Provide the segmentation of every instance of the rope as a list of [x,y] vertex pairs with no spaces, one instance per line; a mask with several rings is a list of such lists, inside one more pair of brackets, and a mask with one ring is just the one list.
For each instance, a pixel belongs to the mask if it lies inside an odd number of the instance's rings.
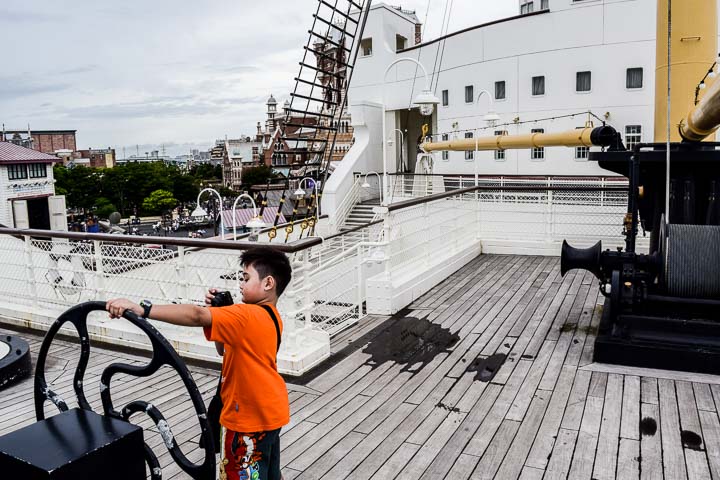
[[494,129],[498,127],[515,125],[519,125],[566,118],[573,118],[579,116],[590,115],[599,120],[605,123],[602,119],[590,111],[584,111],[571,114],[562,115],[517,122],[508,122],[491,126],[480,127],[469,129],[462,129],[444,132],[428,135],[430,137],[440,137],[441,135],[468,132],[473,132],[481,130],[485,130]]

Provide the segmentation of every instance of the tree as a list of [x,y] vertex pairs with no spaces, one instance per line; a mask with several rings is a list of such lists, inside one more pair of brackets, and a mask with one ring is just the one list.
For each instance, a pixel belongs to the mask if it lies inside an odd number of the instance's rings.
[[104,197],[100,197],[96,200],[95,207],[95,213],[98,217],[103,218],[109,218],[110,214],[116,211],[117,209],[114,204],[112,204],[110,200]]
[[199,189],[194,180],[191,176],[179,174],[173,178],[173,194],[178,201],[183,203],[188,202],[195,201],[198,193],[199,193]]
[[88,210],[95,206],[96,201],[101,192],[98,173],[92,169],[82,166],[76,166],[69,169],[60,165],[56,165],[53,170],[56,181],[56,191],[66,195],[66,202],[68,207]]
[[269,180],[274,178],[277,176],[273,171],[271,167],[263,165],[249,168],[242,171],[242,185],[248,188],[254,185],[265,185]]
[[172,192],[160,189],[152,192],[150,194],[142,203],[143,209],[149,213],[162,213],[175,207],[177,201],[173,196]]

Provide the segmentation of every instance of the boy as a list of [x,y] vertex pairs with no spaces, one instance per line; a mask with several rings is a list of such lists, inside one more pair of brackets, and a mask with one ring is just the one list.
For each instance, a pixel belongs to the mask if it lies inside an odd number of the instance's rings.
[[[273,320],[260,304],[269,306],[279,321],[278,329],[283,330],[276,304],[291,279],[291,265],[283,252],[267,247],[257,247],[244,252],[239,259],[243,268],[241,288],[243,304],[206,308],[193,305],[152,305],[144,300],[142,306],[125,299],[115,299],[107,302],[106,308],[112,318],[118,318],[128,309],[141,316],[182,326],[203,327],[206,338],[224,346],[221,395],[223,407],[219,421],[225,430],[223,459],[220,466],[220,478],[231,480],[249,479],[276,480],[281,479],[279,433],[281,427],[289,423],[289,399],[284,381],[278,373],[276,363],[277,333]],[[206,303],[210,303],[216,291],[212,289],[206,297]]]

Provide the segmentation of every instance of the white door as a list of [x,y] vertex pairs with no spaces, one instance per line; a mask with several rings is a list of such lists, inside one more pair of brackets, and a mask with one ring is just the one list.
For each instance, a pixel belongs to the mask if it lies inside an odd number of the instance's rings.
[[48,206],[50,217],[50,229],[54,231],[68,231],[67,217],[66,212],[66,200],[64,195],[56,195],[48,197]]
[[12,203],[13,209],[14,227],[20,229],[29,229],[29,220],[26,200],[14,200]]

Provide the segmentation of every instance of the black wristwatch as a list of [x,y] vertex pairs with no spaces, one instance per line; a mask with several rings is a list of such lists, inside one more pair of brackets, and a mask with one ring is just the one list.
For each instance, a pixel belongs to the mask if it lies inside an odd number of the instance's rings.
[[140,301],[139,305],[143,308],[143,318],[149,318],[150,313],[152,306],[152,302],[149,300],[144,299]]

